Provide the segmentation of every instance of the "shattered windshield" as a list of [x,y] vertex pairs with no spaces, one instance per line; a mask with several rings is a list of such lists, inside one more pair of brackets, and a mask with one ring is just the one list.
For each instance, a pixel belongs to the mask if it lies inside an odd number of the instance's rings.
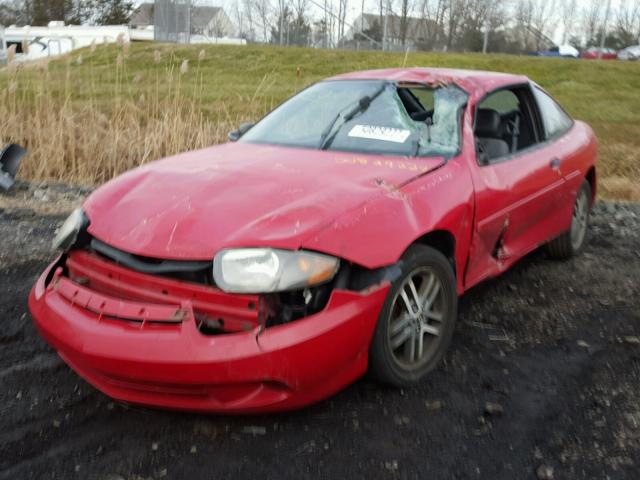
[[467,94],[455,85],[448,85],[433,87],[421,84],[397,84],[393,82],[374,80],[338,80],[320,82],[306,89],[277,108],[254,126],[241,138],[242,142],[389,155],[416,156],[453,156],[459,151],[461,130],[460,126],[461,112],[467,101]]

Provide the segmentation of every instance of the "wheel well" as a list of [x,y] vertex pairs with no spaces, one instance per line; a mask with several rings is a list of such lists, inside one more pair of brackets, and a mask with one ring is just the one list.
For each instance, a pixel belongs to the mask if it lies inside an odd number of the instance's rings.
[[424,235],[417,239],[414,243],[429,246],[437,250],[445,256],[450,262],[455,275],[456,271],[455,256],[455,238],[452,233],[446,230],[435,230]]
[[587,173],[585,179],[590,183],[591,191],[591,203],[593,204],[595,200],[596,196],[596,190],[597,186],[596,179],[596,170],[595,166],[592,166]]

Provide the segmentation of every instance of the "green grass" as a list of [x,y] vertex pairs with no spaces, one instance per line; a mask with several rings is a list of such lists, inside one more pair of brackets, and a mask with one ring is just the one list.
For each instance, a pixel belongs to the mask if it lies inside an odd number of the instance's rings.
[[[123,104],[148,105],[144,108],[168,108],[163,101],[170,97],[176,99],[175,108],[183,112],[196,109],[209,124],[227,128],[237,122],[255,118],[312,82],[339,73],[364,69],[407,66],[466,68],[525,74],[553,94],[573,117],[587,122],[593,127],[600,141],[602,176],[613,179],[604,190],[617,197],[632,196],[625,191],[637,187],[640,178],[640,62],[566,60],[520,56],[468,54],[411,53],[364,52],[254,46],[179,46],[143,43],[132,44],[121,67],[115,65],[123,47],[113,46],[75,52],[70,57],[49,63],[46,73],[39,68],[7,69],[0,74],[0,87],[4,92],[0,100],[0,108],[8,108],[11,101],[30,111],[39,91],[44,91],[53,104],[78,112],[88,106],[109,116]],[[45,168],[28,170],[30,176],[53,176]],[[183,60],[188,60],[190,70],[182,76],[178,73]],[[2,138],[5,142],[12,137],[12,131],[2,131]],[[79,180],[78,174],[65,177],[63,168],[60,178]],[[220,129],[212,139],[220,142],[224,137]],[[160,64],[154,61],[154,51],[161,52]],[[44,75],[48,78],[48,87],[41,86]],[[160,149],[161,154],[174,153]],[[110,171],[115,174],[120,170],[115,168]],[[13,101],[9,89],[15,93]],[[149,107],[152,98],[156,104]]]

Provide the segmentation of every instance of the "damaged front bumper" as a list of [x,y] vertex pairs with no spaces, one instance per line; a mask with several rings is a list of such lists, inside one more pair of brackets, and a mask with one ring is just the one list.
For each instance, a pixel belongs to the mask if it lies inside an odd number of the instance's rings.
[[[255,413],[297,408],[326,398],[352,382],[366,372],[369,347],[379,313],[389,287],[388,281],[361,292],[334,289],[323,311],[298,320],[264,329],[259,325],[234,333],[206,335],[198,328],[193,306],[204,300],[179,295],[174,299],[171,292],[164,302],[158,301],[148,285],[164,281],[149,275],[128,271],[128,275],[137,278],[129,286],[134,295],[112,295],[83,286],[81,281],[64,276],[57,260],[46,269],[30,292],[29,306],[35,323],[42,335],[58,352],[68,365],[95,387],[117,400],[156,407],[220,413]],[[238,304],[243,298],[209,287],[209,291],[218,309],[242,322],[242,312]],[[169,287],[175,288],[180,282],[166,280]],[[149,301],[138,301],[143,293]],[[105,274],[104,282],[115,280]]]

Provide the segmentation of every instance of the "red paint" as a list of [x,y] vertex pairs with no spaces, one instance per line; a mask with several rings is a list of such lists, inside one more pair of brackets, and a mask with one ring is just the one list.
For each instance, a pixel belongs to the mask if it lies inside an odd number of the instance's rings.
[[[41,334],[73,369],[95,387],[118,400],[167,408],[223,412],[260,412],[296,408],[325,398],[361,376],[366,371],[368,347],[377,317],[388,288],[386,284],[367,293],[359,293],[334,290],[326,308],[320,313],[285,325],[272,327],[261,333],[257,341],[257,329],[227,335],[205,336],[197,330],[191,307],[182,303],[188,314],[180,323],[157,322],[133,323],[119,319],[105,318],[79,304],[72,304],[60,291],[55,280],[46,287],[43,279],[49,272],[48,268],[32,290],[29,299],[31,313]],[[138,310],[138,304],[122,302],[133,317]],[[140,284],[155,281],[146,275],[133,273]],[[91,297],[98,305],[109,298],[94,292]]]
[[131,253],[160,258],[211,260],[220,249],[241,246],[266,246],[298,250],[306,238],[325,228],[346,210],[363,204],[376,196],[384,196],[388,191],[444,163],[442,158],[415,159],[382,157],[370,155],[236,143],[230,143],[183,154],[135,169],[107,183],[90,196],[83,207],[90,219],[99,217],[100,221],[92,221],[89,230],[92,235],[108,244]]
[[[485,278],[499,274],[524,255],[570,226],[572,206],[577,190],[596,160],[596,141],[590,128],[579,121],[560,139],[543,143],[512,160],[479,167],[476,158],[473,125],[476,104],[490,91],[507,85],[527,83],[526,77],[459,70],[414,68],[355,72],[336,79],[384,79],[414,83],[454,82],[470,94],[463,118],[463,144],[460,154],[452,159],[391,157],[238,143],[215,146],[145,165],[108,182],[89,197],[84,206],[93,236],[114,247],[134,254],[167,259],[211,260],[219,249],[252,246],[316,250],[370,268],[394,264],[412,243],[432,231],[446,231],[454,237],[458,294]],[[162,407],[221,412],[257,412],[295,408],[327,397],[362,375],[367,369],[367,352],[388,285],[384,284],[365,292],[334,290],[326,308],[313,316],[260,331],[258,296],[227,294],[214,288],[135,272],[85,252],[71,252],[66,263],[68,277],[57,272],[46,286],[47,269],[39,279],[29,298],[30,310],[42,335],[78,373],[102,391],[119,400]],[[195,327],[198,316],[223,317],[231,334],[206,336]],[[506,223],[505,241],[497,259],[491,254]],[[549,168],[552,158],[560,159],[560,168]]]

